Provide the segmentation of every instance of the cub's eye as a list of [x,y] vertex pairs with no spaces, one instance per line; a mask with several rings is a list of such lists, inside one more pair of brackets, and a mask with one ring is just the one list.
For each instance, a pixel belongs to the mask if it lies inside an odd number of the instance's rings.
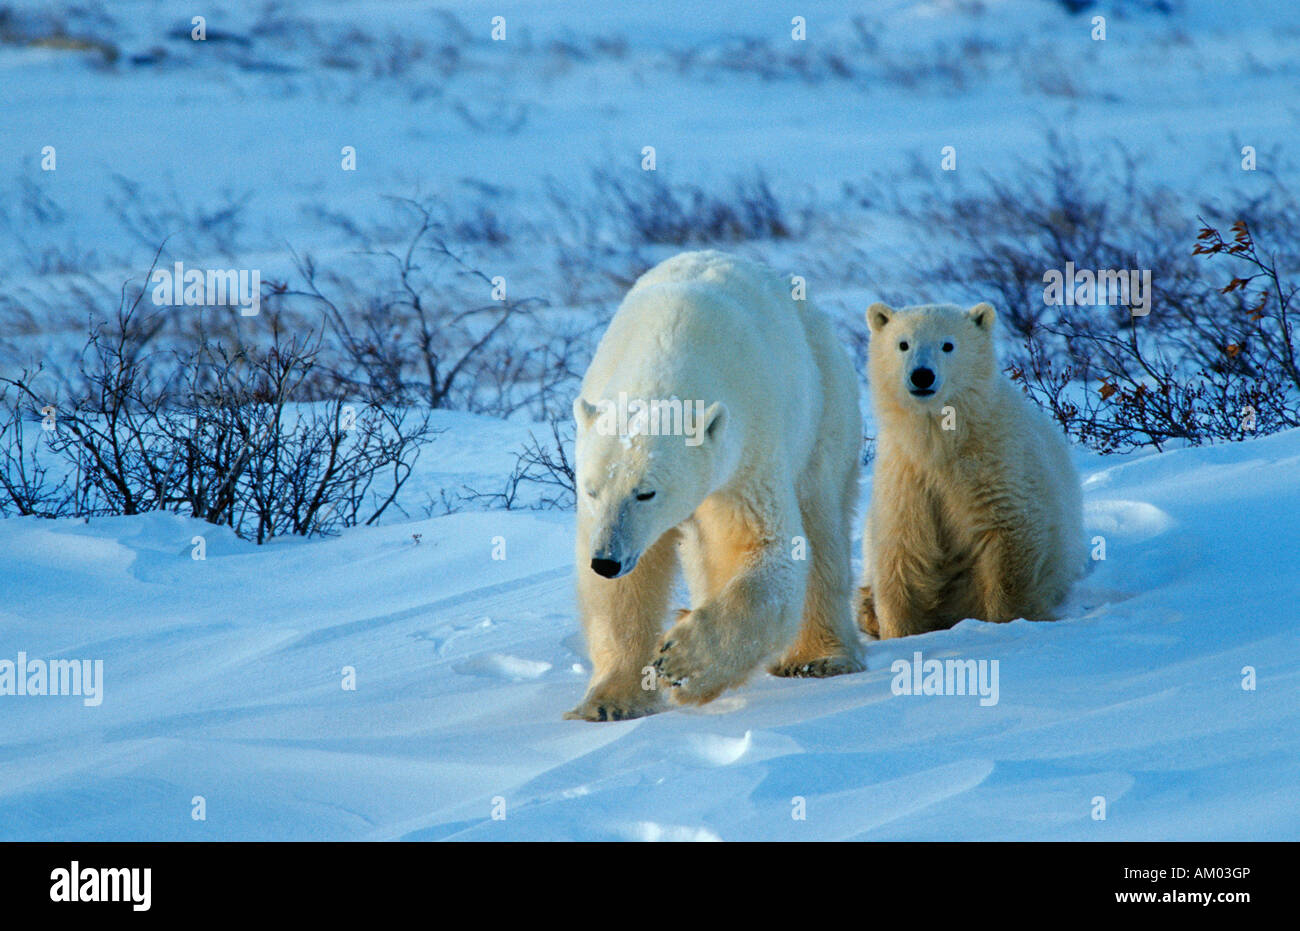
[[901,341],[899,344],[900,351],[907,351],[910,345],[905,341]]
[[636,494],[636,499],[639,501],[647,501],[653,499],[656,493],[655,491],[649,491]]
[[945,352],[952,352],[954,349],[954,344],[950,342],[945,342],[942,346],[942,350]]

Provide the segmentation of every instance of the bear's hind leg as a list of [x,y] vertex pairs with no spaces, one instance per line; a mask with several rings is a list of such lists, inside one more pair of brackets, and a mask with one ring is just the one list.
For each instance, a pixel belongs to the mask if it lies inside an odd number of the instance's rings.
[[849,508],[847,503],[836,502],[829,514],[824,503],[813,499],[800,508],[806,534],[810,565],[801,626],[794,642],[768,670],[773,675],[787,677],[826,677],[863,671],[864,665],[851,611],[852,587],[850,552]]

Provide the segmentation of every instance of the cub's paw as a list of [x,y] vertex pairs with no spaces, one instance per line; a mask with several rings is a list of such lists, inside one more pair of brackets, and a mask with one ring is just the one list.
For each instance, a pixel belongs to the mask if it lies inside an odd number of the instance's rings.
[[767,669],[771,675],[785,677],[808,677],[821,678],[861,672],[866,668],[863,662],[854,657],[843,655],[834,655],[808,660],[782,660]]
[[677,622],[661,639],[654,664],[659,680],[670,686],[672,700],[679,703],[704,703],[716,697],[729,684],[718,677],[714,650],[708,640],[699,609],[694,612],[679,609]]
[[629,720],[650,715],[663,710],[657,700],[638,695],[633,697],[594,696],[587,698],[573,709],[565,713],[563,717],[567,720],[583,720],[596,722]]

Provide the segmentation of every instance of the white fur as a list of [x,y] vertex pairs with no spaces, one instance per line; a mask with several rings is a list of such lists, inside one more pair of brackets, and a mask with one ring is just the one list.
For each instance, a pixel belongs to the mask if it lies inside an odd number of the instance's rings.
[[[869,376],[878,432],[871,505],[864,530],[864,578],[860,594],[859,625],[869,633],[892,637],[945,628],[966,617],[999,622],[1015,618],[1050,619],[1084,564],[1081,493],[1065,440],[1057,426],[997,369],[992,334],[996,313],[988,303],[966,310],[948,304],[896,309],[876,303],[866,312],[870,329]],[[934,372],[933,395],[917,398],[912,373],[920,367]]]
[[[662,691],[678,702],[705,702],[741,682],[760,664],[781,655],[772,671],[789,675],[828,675],[862,669],[851,613],[848,522],[855,498],[861,430],[854,373],[827,320],[805,302],[792,300],[789,283],[768,269],[716,252],[679,254],[647,272],[633,286],[604,334],[576,399],[578,513],[576,547],[579,604],[593,668],[588,694],[568,716],[596,720],[630,718],[656,710]],[[681,436],[609,436],[597,430],[597,406],[620,398],[700,401],[705,411],[700,445],[688,445]],[[691,606],[661,639],[671,582],[680,563],[691,593]],[[593,557],[619,564],[621,575],[605,579],[591,569]],[[806,538],[806,559],[796,559],[797,538]],[[636,499],[653,490],[653,500]],[[656,663],[659,676],[645,672]]]

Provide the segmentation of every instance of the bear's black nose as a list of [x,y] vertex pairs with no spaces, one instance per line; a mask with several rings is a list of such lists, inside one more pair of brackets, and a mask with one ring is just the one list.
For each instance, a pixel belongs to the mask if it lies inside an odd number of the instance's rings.
[[921,389],[928,389],[934,384],[935,378],[934,372],[928,368],[924,367],[918,367],[911,372],[910,379],[913,385]]
[[595,558],[591,562],[591,568],[597,574],[605,578],[614,578],[619,574],[621,567],[621,562],[609,559]]

